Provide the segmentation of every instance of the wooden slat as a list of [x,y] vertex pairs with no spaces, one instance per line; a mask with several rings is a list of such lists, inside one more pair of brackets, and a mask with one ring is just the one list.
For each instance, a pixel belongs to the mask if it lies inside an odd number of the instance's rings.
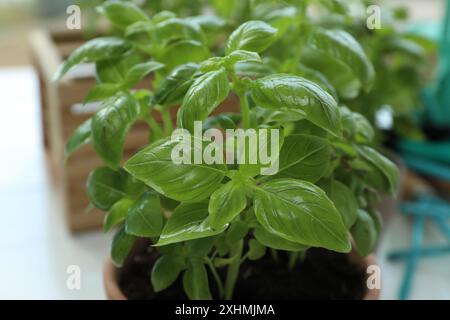
[[81,46],[84,42],[85,41],[80,40],[76,40],[78,41],[57,43],[57,47],[59,52],[63,59],[65,59],[76,49]]
[[32,32],[31,33],[29,38],[31,49],[35,63],[35,67],[38,67],[38,72],[42,74],[44,80],[48,83],[50,83],[53,76],[62,60],[61,56],[53,42],[50,34],[46,31],[42,29],[39,29]]

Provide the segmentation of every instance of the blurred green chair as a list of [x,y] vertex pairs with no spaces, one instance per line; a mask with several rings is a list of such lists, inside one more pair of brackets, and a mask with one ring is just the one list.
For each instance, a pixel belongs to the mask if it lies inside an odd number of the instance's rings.
[[[391,261],[406,260],[406,268],[399,295],[402,300],[408,298],[412,287],[412,283],[417,264],[420,258],[440,256],[444,254],[450,254],[450,203],[431,194],[419,194],[413,202],[403,203],[400,208],[400,212],[413,218],[413,222],[411,238],[411,248],[390,252],[387,258]],[[439,40],[439,67],[435,81],[423,90],[423,100],[425,107],[424,114],[419,116],[422,124],[440,132],[450,133],[450,0],[447,0],[447,6],[444,20],[440,27],[435,24],[421,25],[421,35],[431,35],[433,39],[438,29],[441,33]],[[438,141],[423,141],[401,140],[396,143],[396,147],[408,168],[425,176],[436,178],[450,182],[450,136],[444,136]],[[431,221],[443,234],[449,243],[442,245],[424,245],[423,240],[426,221]]]
[[[419,258],[424,258],[437,257],[446,254],[450,254],[450,226],[449,222],[450,214],[450,204],[438,198],[428,195],[420,196],[415,202],[402,203],[400,212],[413,218],[413,222],[411,240],[411,247],[404,250],[397,250],[389,253],[388,260],[393,261],[406,260],[406,268],[399,295],[399,299],[403,300],[408,299],[412,286],[413,279]],[[433,223],[443,234],[447,238],[448,244],[440,244],[424,245],[423,243],[425,224],[427,220]]]
[[447,6],[444,20],[441,27],[441,35],[439,43],[439,69],[434,82],[423,91],[423,99],[426,111],[426,119],[429,123],[437,128],[450,128],[450,0],[447,0]]

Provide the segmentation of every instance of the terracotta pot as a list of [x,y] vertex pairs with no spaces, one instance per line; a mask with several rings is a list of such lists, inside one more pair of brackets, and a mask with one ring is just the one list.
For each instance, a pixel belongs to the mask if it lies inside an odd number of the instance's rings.
[[109,256],[104,265],[103,272],[103,281],[105,293],[108,300],[127,300],[126,296],[123,293],[118,285],[119,269],[114,266]]
[[[120,275],[120,269],[116,268],[113,264],[109,256],[104,265],[103,274],[104,287],[107,299],[112,300],[127,300],[127,297],[123,293],[120,288],[118,284],[118,279]],[[366,294],[363,300],[379,300],[380,296],[380,289],[369,289]],[[374,255],[370,255],[364,259],[365,266],[376,265],[378,264]]]

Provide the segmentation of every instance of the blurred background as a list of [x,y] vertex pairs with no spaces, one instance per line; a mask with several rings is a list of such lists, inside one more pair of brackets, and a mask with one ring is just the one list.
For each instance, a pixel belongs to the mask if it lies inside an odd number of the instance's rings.
[[[88,212],[85,200],[69,200],[78,197],[83,192],[85,173],[77,163],[70,162],[66,168],[59,166],[56,154],[60,146],[50,143],[54,134],[63,137],[76,126],[67,119],[58,124],[55,132],[43,130],[50,125],[41,119],[43,112],[49,112],[59,103],[70,103],[71,111],[76,114],[76,101],[68,98],[71,94],[77,96],[89,82],[80,81],[79,88],[68,87],[58,94],[54,85],[45,84],[57,61],[82,41],[79,36],[65,36],[67,15],[66,10],[74,1],[62,0],[0,0],[0,169],[0,211],[3,219],[0,225],[0,299],[104,299],[102,283],[102,265],[107,254],[110,240],[98,227],[102,217],[96,212]],[[377,253],[382,270],[382,299],[397,299],[405,268],[404,263],[392,263],[385,258],[392,249],[409,247],[412,221],[397,213],[387,225]],[[410,299],[450,299],[450,254],[420,261],[412,285]],[[423,23],[438,28],[445,11],[445,0],[388,0],[389,4],[404,5],[410,10],[409,23]],[[81,271],[81,285],[79,289],[71,290],[67,288],[68,268],[73,265],[79,266]],[[435,243],[444,241],[441,235],[431,226],[426,225],[425,242]],[[84,32],[95,33],[96,24],[87,10],[82,12]],[[43,30],[55,31],[55,37],[50,37]],[[55,53],[55,47],[62,52],[62,56]],[[93,6],[95,1],[84,1]],[[42,105],[51,106],[48,111]],[[50,121],[58,121],[49,117]]]

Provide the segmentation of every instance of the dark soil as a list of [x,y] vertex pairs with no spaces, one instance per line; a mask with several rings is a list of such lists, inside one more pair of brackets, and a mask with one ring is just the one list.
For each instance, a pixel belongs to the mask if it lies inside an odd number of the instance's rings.
[[[362,299],[365,294],[365,271],[363,266],[351,262],[348,255],[337,253],[323,249],[310,249],[293,272],[287,269],[287,254],[279,253],[277,261],[269,254],[257,261],[248,261],[241,265],[241,270],[235,292],[234,299],[251,300],[286,299]],[[176,300],[187,299],[183,291],[181,278],[173,285],[166,290],[157,294],[152,291],[150,276],[152,267],[159,254],[155,250],[144,248],[136,252],[126,265],[121,274],[119,284],[125,295],[130,299]],[[210,281],[213,297],[216,293],[212,277]]]

